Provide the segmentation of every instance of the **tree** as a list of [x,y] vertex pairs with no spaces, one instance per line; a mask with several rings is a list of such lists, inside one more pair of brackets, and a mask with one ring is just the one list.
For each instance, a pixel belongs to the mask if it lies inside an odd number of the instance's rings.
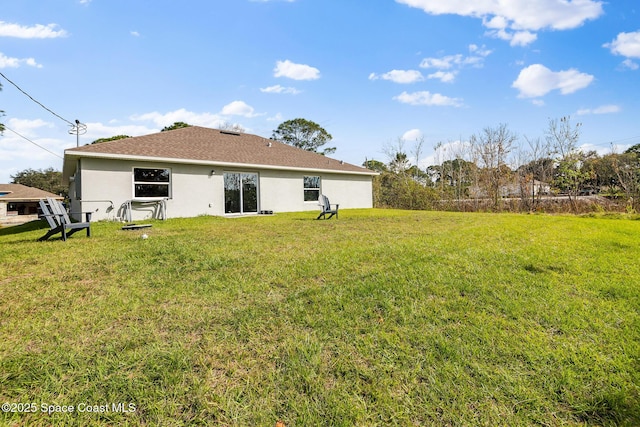
[[512,171],[507,165],[508,157],[512,150],[514,143],[517,139],[516,135],[509,130],[505,124],[501,124],[495,128],[487,127],[481,133],[474,135],[470,138],[470,144],[477,152],[480,163],[480,182],[484,184],[485,190],[493,202],[494,210],[500,207],[501,194],[500,189],[508,180]]
[[[540,202],[542,195],[548,192],[548,183],[551,178],[554,166],[554,162],[551,156],[550,149],[547,140],[543,141],[539,138],[534,139],[530,139],[525,136],[529,149],[524,155],[524,159],[528,161],[517,168],[520,183],[521,197],[525,206],[531,209],[535,209]],[[531,204],[528,203],[528,197],[531,197]]]
[[66,197],[68,193],[68,189],[62,185],[62,173],[51,168],[48,168],[44,170],[38,169],[39,170],[27,169],[10,176],[14,183],[36,188]]
[[[388,207],[402,209],[427,209],[433,206],[437,197],[436,191],[427,185],[430,181],[428,174],[416,165],[412,165],[410,160],[404,149],[405,140],[399,137],[395,144],[389,144],[384,150],[390,162],[385,166],[377,162],[374,166],[382,173],[374,178],[374,201],[376,207]],[[416,159],[419,159],[422,141],[418,140],[413,150]]]
[[583,168],[593,171],[593,175],[585,184],[597,189],[603,189],[611,194],[615,193],[620,188],[620,184],[616,172],[616,166],[619,157],[628,155],[623,155],[611,153],[603,156],[595,156],[592,158],[585,161]]
[[161,131],[162,132],[174,130],[182,128],[190,127],[191,125],[188,124],[183,122],[174,122],[174,124],[173,125],[164,127]]
[[245,133],[245,128],[243,127],[239,124],[235,123],[231,123],[227,121],[224,121],[217,129],[221,130],[239,133]]
[[322,151],[318,151],[320,147],[331,141],[332,137],[328,132],[315,122],[300,118],[286,121],[280,124],[277,129],[273,131],[272,139],[309,151],[318,153],[324,155],[330,154],[336,151],[336,147],[326,148]]
[[383,172],[387,172],[388,170],[387,166],[382,162],[374,159],[370,160],[366,160],[362,165],[364,167],[370,170],[381,173]]
[[130,136],[126,135],[118,135],[114,136],[106,138],[100,138],[95,140],[90,144],[95,144],[112,141],[121,139],[130,138]]
[[624,154],[635,154],[640,155],[640,144],[636,144],[632,146],[625,151]]
[[613,159],[613,166],[620,185],[624,191],[627,198],[627,210],[630,212],[637,212],[638,208],[640,205],[640,155],[633,151],[620,155],[616,155]]
[[556,161],[556,167],[554,180],[554,184],[568,195],[570,203],[575,213],[578,211],[577,202],[577,197],[583,183],[590,177],[590,173],[582,168],[586,156],[577,147],[580,136],[581,123],[578,123],[574,126],[571,125],[570,117],[566,116],[559,120],[555,119],[551,119],[546,134],[546,138]]
[[405,149],[405,140],[402,138],[397,138],[395,142],[390,142],[384,145],[383,151],[388,159],[388,168],[390,172],[397,174],[404,174],[410,166],[410,162]]
[[628,211],[636,211],[640,203],[640,156],[633,151],[622,154],[612,153],[596,159],[586,162],[595,172],[595,179],[596,185],[606,188],[607,194],[611,197],[625,197]]
[[409,170],[410,166],[410,162],[406,153],[399,151],[395,155],[391,160],[389,164],[389,170],[394,173],[399,174],[405,174]]
[[456,200],[459,200],[468,194],[469,187],[473,185],[473,177],[476,172],[477,166],[473,163],[465,160],[458,157],[453,160],[446,160],[442,165],[433,167],[437,175],[437,179],[436,184],[440,183],[442,189],[447,187],[447,192],[452,193]]

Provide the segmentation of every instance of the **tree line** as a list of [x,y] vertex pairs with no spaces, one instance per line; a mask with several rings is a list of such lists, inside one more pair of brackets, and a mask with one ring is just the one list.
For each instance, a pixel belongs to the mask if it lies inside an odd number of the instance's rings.
[[581,123],[573,124],[569,116],[558,119],[550,119],[544,137],[532,139],[526,137],[521,139],[504,124],[485,128],[470,137],[467,141],[454,144],[435,144],[436,164],[422,168],[418,166],[422,153],[423,138],[414,142],[412,147],[406,147],[406,141],[400,139],[386,150],[387,162],[368,160],[362,165],[381,174],[374,178],[374,205],[378,207],[472,211],[542,211],[549,212],[570,211],[574,213],[597,210],[622,210],[635,213],[640,207],[640,143],[623,152],[600,155],[594,151],[582,151],[579,146]]

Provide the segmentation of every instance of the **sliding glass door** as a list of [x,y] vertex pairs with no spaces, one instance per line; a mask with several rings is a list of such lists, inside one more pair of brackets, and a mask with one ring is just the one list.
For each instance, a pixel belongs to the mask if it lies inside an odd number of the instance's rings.
[[224,173],[224,186],[225,208],[225,213],[258,213],[258,175],[254,173]]

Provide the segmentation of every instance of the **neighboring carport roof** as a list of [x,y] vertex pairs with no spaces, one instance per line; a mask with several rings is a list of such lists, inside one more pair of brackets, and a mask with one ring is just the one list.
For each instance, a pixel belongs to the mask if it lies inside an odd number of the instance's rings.
[[37,201],[40,199],[49,197],[61,200],[64,198],[57,195],[43,190],[19,184],[0,184],[0,201],[9,201],[13,202],[18,201]]
[[64,180],[68,180],[75,167],[74,159],[85,157],[144,160],[217,165],[253,167],[264,167],[272,169],[284,169],[307,170],[366,175],[377,175],[377,173],[362,167],[350,164],[255,135],[227,131],[194,126],[147,135],[104,142],[65,150],[65,161],[63,171]]

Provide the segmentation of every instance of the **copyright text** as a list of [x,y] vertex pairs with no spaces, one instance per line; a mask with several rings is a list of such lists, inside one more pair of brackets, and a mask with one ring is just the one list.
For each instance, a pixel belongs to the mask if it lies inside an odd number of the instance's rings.
[[9,413],[44,413],[48,414],[59,413],[72,413],[76,412],[81,413],[133,413],[138,409],[134,403],[127,403],[123,402],[100,404],[80,403],[76,405],[63,405],[44,403],[14,403],[6,402],[1,405],[2,412]]

